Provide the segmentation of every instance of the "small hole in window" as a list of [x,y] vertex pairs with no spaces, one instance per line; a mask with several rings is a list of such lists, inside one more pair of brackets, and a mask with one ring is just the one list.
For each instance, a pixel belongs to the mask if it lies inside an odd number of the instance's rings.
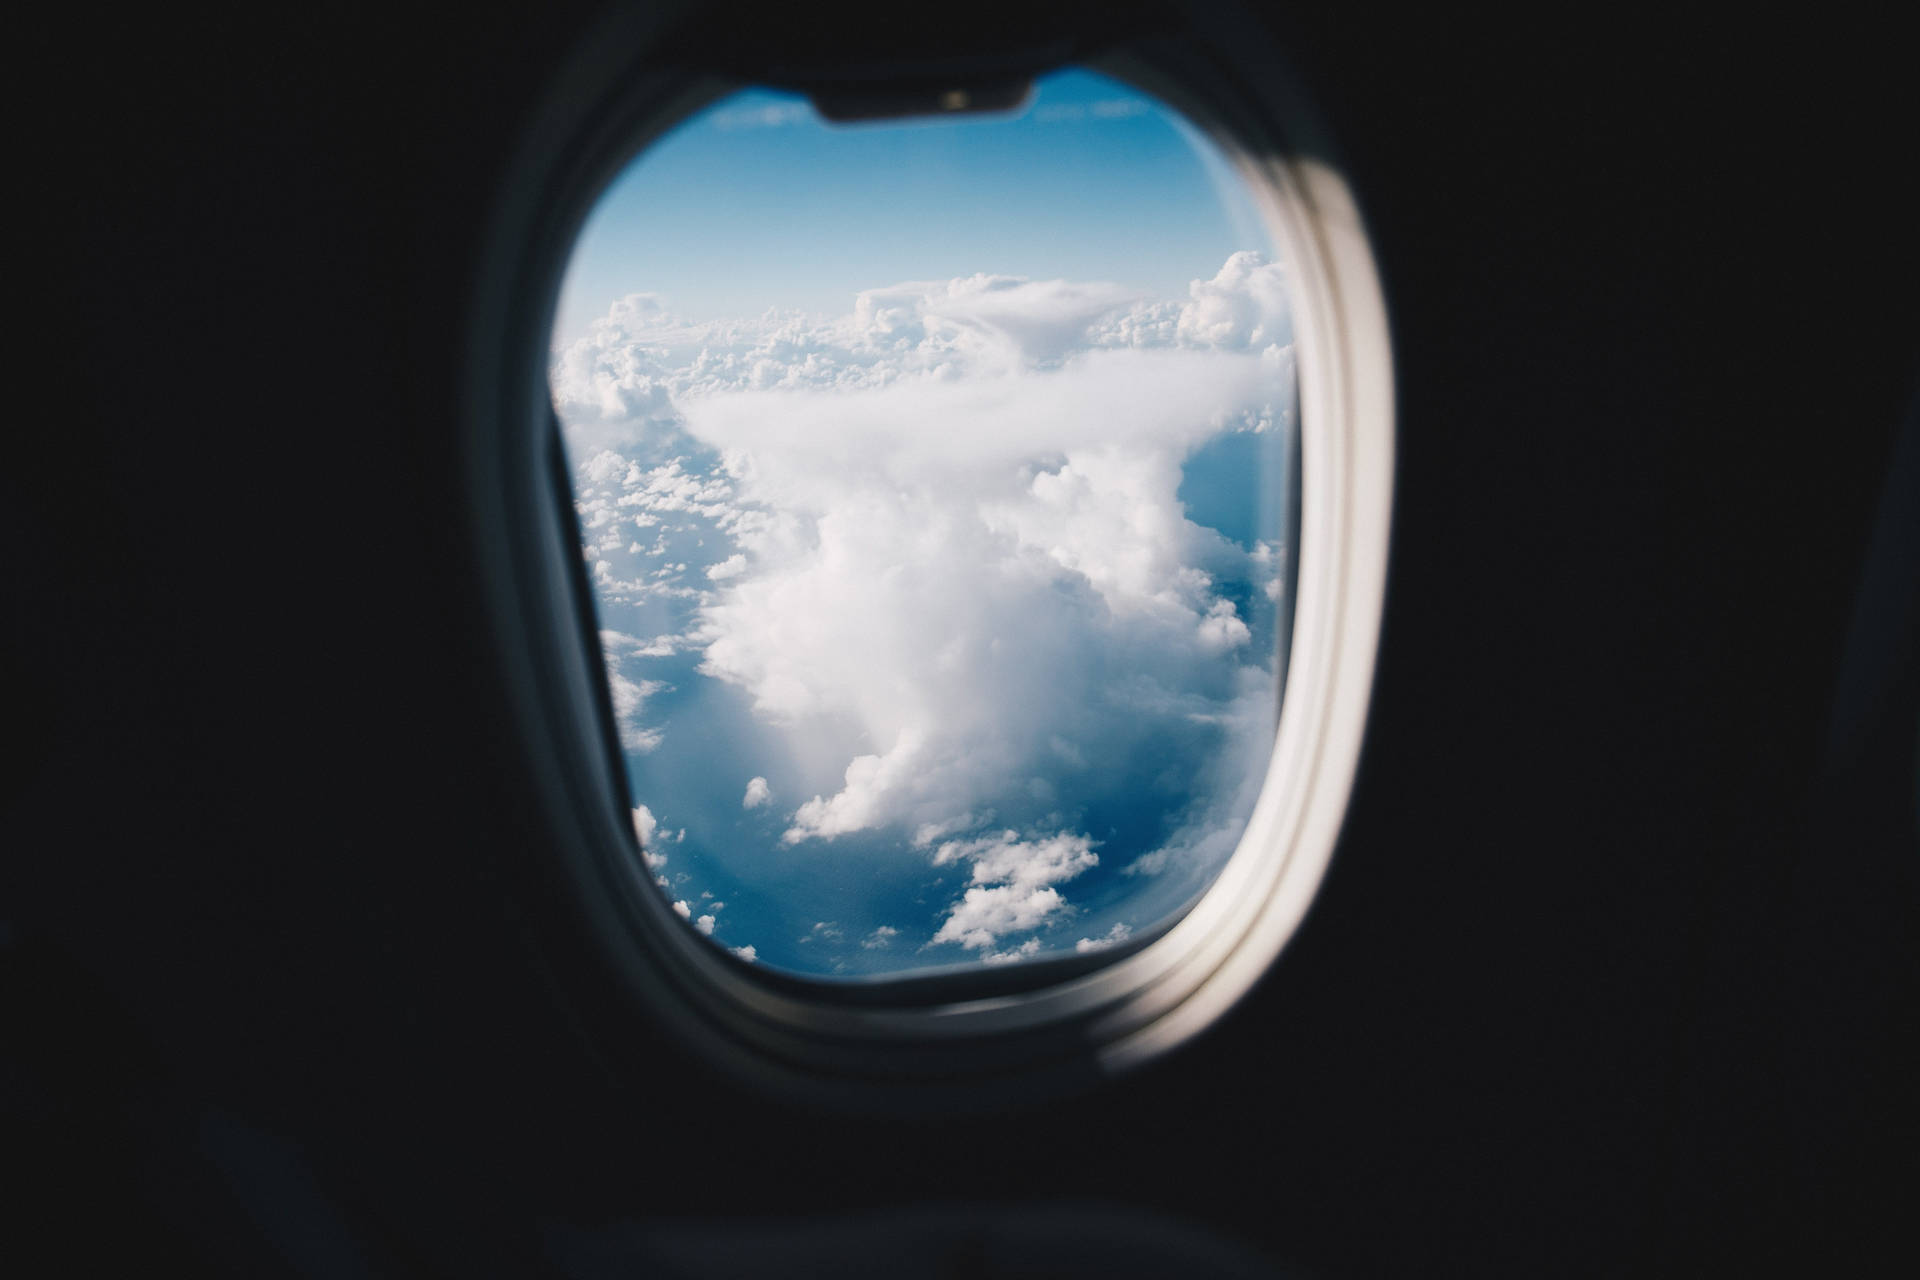
[[688,119],[633,160],[601,195],[572,253],[557,310],[550,370],[646,873],[690,928],[742,959],[795,975],[872,978],[1128,949],[1162,932],[1205,890],[1235,850],[1267,773],[1286,664],[1296,532],[1297,400],[1286,270],[1242,178],[1209,138],[1156,98],[1089,70],[1044,76],[1016,106],[981,112],[962,89],[936,96],[945,115],[833,124],[802,96],[757,89],[734,93]]

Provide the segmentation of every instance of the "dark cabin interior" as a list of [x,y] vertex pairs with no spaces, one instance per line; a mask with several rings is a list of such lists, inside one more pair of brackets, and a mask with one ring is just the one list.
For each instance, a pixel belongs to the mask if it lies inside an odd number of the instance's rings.
[[[15,108],[26,387],[4,476],[11,674],[0,896],[10,1273],[99,1275],[125,1257],[195,1275],[1912,1275],[1920,1265],[1920,254],[1919,97],[1908,51],[1880,23],[1544,10],[1520,20],[1369,2],[1246,5],[1317,106],[1371,233],[1393,334],[1398,450],[1390,581],[1366,748],[1338,853],[1307,923],[1251,996],[1197,1040],[1147,1069],[1075,1093],[973,1110],[875,1114],[804,1107],[742,1087],[622,1001],[551,872],[552,831],[528,793],[464,523],[461,331],[498,175],[603,5],[554,0],[483,5],[44,12],[14,52],[39,83]],[[860,64],[910,77],[941,58],[1041,64],[1188,19],[1181,5],[896,7],[717,4],[668,15],[660,55],[746,77]]]

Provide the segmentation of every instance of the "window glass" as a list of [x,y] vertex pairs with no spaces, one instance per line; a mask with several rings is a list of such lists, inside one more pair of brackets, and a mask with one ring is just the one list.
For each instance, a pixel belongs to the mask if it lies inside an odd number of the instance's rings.
[[635,159],[600,198],[574,250],[556,314],[551,369],[639,836],[649,871],[687,925],[746,960],[805,975],[867,977],[1099,950],[1164,926],[1201,892],[1234,850],[1268,766],[1283,676],[1293,519],[1287,494],[1297,407],[1284,270],[1239,175],[1212,144],[1164,104],[1114,80],[1078,69],[1045,77],[1022,107],[996,114],[831,125],[803,98],[760,90],[737,93],[687,121]]

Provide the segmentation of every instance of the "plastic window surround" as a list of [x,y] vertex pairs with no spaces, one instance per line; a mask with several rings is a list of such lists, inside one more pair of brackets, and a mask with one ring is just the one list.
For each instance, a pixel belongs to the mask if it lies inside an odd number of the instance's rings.
[[769,973],[733,959],[683,928],[637,858],[586,580],[546,380],[546,347],[558,282],[580,224],[601,188],[638,149],[736,84],[644,70],[649,30],[601,32],[526,138],[497,202],[476,268],[461,407],[471,528],[504,696],[521,730],[524,776],[581,921],[632,1002],[634,1018],[661,1025],[716,1064],[774,1093],[864,1108],[929,1097],[963,1107],[1079,1087],[1161,1056],[1225,1014],[1271,965],[1306,915],[1338,838],[1365,728],[1385,583],[1393,468],[1392,374],[1384,305],[1366,236],[1346,185],[1302,123],[1310,118],[1275,71],[1281,62],[1247,38],[1155,42],[1153,48],[1082,61],[1164,100],[1215,137],[1253,191],[1288,266],[1296,326],[1300,397],[1299,519],[1292,643],[1270,771],[1238,850],[1192,909],[1158,934],[1101,954],[972,973],[846,986]]

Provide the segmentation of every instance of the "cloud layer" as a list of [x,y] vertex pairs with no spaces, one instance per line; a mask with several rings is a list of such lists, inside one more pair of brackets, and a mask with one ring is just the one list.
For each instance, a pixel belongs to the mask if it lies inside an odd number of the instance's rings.
[[[1266,445],[1290,428],[1294,399],[1292,338],[1279,267],[1239,253],[1180,300],[1145,299],[1112,285],[977,276],[864,291],[840,318],[769,315],[753,322],[686,323],[646,294],[624,299],[582,340],[556,354],[551,379],[573,459],[584,552],[600,598],[616,715],[628,751],[671,756],[680,730],[652,708],[709,686],[738,695],[751,728],[704,762],[731,775],[733,821],[773,821],[750,857],[857,857],[923,881],[924,917],[849,926],[849,954],[1005,959],[1109,945],[1154,922],[1126,914],[1157,879],[1191,888],[1230,853],[1263,773],[1277,695],[1272,613],[1287,555],[1274,537],[1239,538],[1207,523],[1196,459],[1248,439],[1247,458],[1284,456]],[[1216,488],[1260,482],[1226,465]],[[754,938],[758,957],[773,960],[771,938]],[[1070,887],[1097,884],[1081,904]]]

